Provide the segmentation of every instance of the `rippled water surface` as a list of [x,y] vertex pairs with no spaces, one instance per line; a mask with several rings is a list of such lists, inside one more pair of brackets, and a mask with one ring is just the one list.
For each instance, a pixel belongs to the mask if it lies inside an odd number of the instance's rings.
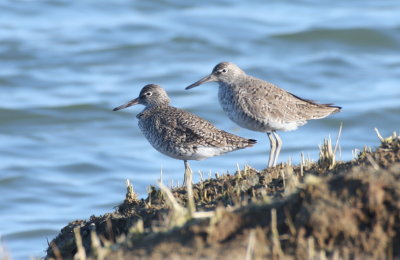
[[135,115],[143,109],[139,106],[113,113],[112,108],[136,97],[142,86],[148,83],[159,83],[169,92],[173,105],[192,112],[211,121],[218,127],[239,135],[260,140],[255,147],[190,164],[195,172],[232,172],[246,163],[260,170],[266,166],[269,143],[265,134],[248,131],[237,126],[224,115],[217,101],[217,84],[210,83],[186,92],[185,87],[210,72],[215,64],[225,60],[235,62],[249,74],[265,79],[299,96],[342,106],[343,112],[322,120],[313,121],[296,131],[281,134],[284,144],[280,160],[298,162],[302,151],[316,161],[318,154],[318,144],[329,135],[336,138],[339,125],[343,121],[343,133],[340,141],[342,159],[352,159],[352,149],[361,149],[365,145],[375,146],[379,144],[372,128],[378,127],[384,136],[400,128],[400,2],[396,1],[179,1],[169,0],[147,1],[0,1],[0,225],[1,245],[13,259],[44,256],[47,244],[69,221],[109,212],[124,199],[124,182],[128,177],[141,197],[145,196],[147,186],[155,184],[162,169],[164,182],[182,182],[183,163],[160,154],[150,146],[139,131]]

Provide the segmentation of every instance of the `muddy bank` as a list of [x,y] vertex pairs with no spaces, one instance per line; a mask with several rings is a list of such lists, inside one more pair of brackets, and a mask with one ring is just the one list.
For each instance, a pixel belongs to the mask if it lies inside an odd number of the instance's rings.
[[171,201],[166,193],[153,187],[146,199],[138,199],[130,186],[127,191],[126,197],[116,211],[99,217],[93,216],[88,220],[79,220],[69,223],[50,244],[47,253],[47,258],[71,258],[78,254],[80,258],[89,257],[96,259],[114,259],[118,257],[145,259],[185,259],[189,258],[208,259],[261,259],[269,258],[282,259],[338,258],[351,259],[356,257],[382,259],[400,257],[400,138],[394,135],[386,139],[381,139],[382,144],[373,151],[366,149],[358,154],[358,158],[347,162],[336,162],[329,142],[322,146],[318,163],[304,161],[299,165],[294,166],[286,164],[260,171],[248,167],[233,174],[201,181],[193,186],[193,195],[197,212],[193,216],[186,208],[187,200],[186,189],[182,188],[173,189],[172,194],[176,201]]

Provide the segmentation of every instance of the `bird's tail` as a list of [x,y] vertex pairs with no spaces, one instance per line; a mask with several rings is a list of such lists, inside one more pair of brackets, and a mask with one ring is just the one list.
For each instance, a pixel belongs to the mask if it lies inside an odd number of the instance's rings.
[[335,106],[331,104],[318,104],[318,108],[314,109],[316,108],[313,109],[312,118],[309,119],[319,119],[324,118],[332,114],[337,113],[341,111],[342,107],[338,106]]
[[247,139],[247,147],[251,147],[258,142],[256,141],[258,140],[253,139]]

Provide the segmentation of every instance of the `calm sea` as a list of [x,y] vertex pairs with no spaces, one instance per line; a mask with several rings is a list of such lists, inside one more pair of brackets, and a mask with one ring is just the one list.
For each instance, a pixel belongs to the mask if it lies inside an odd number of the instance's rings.
[[267,135],[239,128],[224,115],[217,101],[217,84],[210,83],[186,92],[185,87],[209,73],[215,64],[221,61],[233,61],[249,74],[265,79],[301,97],[342,106],[343,112],[325,119],[311,122],[298,130],[281,134],[284,143],[280,160],[299,162],[301,152],[317,161],[318,145],[329,135],[335,140],[341,121],[344,129],[340,140],[342,160],[352,159],[352,149],[362,149],[364,145],[377,146],[378,140],[373,130],[376,126],[384,136],[400,130],[400,1],[319,1],[315,0],[293,1],[186,1],[182,0],[126,1],[93,0],[89,1],[31,1],[1,0],[0,8],[0,248],[14,259],[44,256],[47,244],[68,222],[109,212],[124,199],[126,179],[130,179],[140,196],[145,196],[147,187],[155,184],[162,171],[164,182],[175,184],[183,179],[183,163],[160,154],[150,146],[139,131],[135,115],[143,109],[139,106],[113,113],[111,109],[137,96],[142,86],[148,83],[159,83],[169,92],[173,104],[209,120],[220,128],[242,136],[259,140],[255,147],[203,161],[191,163],[193,170],[209,174],[232,172],[246,164],[261,170],[266,166],[269,148]]

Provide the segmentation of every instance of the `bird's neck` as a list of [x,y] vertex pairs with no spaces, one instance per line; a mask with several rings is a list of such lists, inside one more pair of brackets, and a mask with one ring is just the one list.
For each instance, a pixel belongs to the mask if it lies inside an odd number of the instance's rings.
[[236,89],[236,88],[241,85],[237,83],[239,83],[239,82],[235,80],[232,80],[228,81],[220,81],[219,84],[220,89],[223,89],[228,90],[226,89],[232,90]]
[[169,106],[164,104],[163,105],[157,104],[153,104],[155,105],[147,105],[136,117],[139,119],[144,119],[150,116],[155,113],[157,113],[158,110],[162,110],[163,108]]
[[234,73],[236,74],[232,74],[229,78],[226,78],[219,82],[225,85],[229,85],[233,86],[238,84],[235,83],[241,82],[245,77],[246,79],[246,74],[242,73]]
[[162,107],[169,106],[169,101],[161,101],[153,103],[149,104],[146,104],[145,109],[145,110],[147,109],[151,109],[155,107]]

